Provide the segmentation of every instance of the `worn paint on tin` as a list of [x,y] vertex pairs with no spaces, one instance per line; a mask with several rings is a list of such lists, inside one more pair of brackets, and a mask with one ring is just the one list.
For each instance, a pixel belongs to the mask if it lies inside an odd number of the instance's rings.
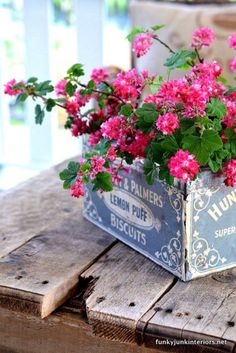
[[84,204],[84,216],[97,225],[185,281],[231,267],[236,265],[236,189],[229,188],[224,185],[222,178],[216,177],[208,171],[203,172],[199,179],[188,184],[185,188],[180,184],[169,186],[163,181],[157,179],[152,186],[147,185],[141,165],[137,165],[111,193],[93,193],[91,186],[87,186]]

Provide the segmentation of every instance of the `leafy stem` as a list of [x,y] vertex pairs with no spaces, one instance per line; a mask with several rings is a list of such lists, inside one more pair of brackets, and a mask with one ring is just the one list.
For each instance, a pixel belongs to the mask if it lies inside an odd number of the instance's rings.
[[156,35],[152,35],[153,39],[157,40],[158,42],[168,49],[170,53],[175,54],[175,51],[167,44],[163,41]]
[[[113,97],[120,101],[124,104],[126,104],[126,103],[122,98],[117,95],[113,93],[104,91],[105,90],[101,90],[94,88],[89,88],[88,85],[84,84],[79,81],[74,79],[77,84],[81,87],[82,87],[86,89],[90,89],[91,91],[92,92],[100,94],[105,95],[108,97]],[[110,88],[111,88],[109,84],[106,85]],[[104,81],[103,83],[105,83]]]

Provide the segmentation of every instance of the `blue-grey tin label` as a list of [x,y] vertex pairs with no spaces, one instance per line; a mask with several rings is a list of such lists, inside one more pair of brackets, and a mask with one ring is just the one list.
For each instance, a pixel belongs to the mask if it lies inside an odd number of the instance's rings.
[[119,186],[115,187],[113,191],[108,193],[92,193],[91,186],[87,186],[84,211],[86,217],[116,237],[161,265],[173,273],[181,277],[183,270],[183,221],[182,217],[183,209],[183,196],[175,187],[170,187],[163,182],[157,180],[152,186],[147,185],[143,172],[133,169],[131,173],[125,176]]

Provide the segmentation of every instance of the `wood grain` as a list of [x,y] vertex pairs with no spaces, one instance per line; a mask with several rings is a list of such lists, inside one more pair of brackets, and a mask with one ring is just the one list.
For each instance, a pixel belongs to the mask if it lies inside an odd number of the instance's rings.
[[83,271],[114,242],[114,238],[82,218],[82,200],[72,199],[68,193],[64,191],[58,177],[58,170],[62,169],[63,165],[51,169],[10,191],[0,196],[0,296],[0,306],[45,317],[76,292],[79,274]]
[[89,321],[93,327],[94,333],[99,336],[124,342],[135,342],[135,327],[138,320],[172,284],[174,280],[174,276],[169,273],[133,250],[119,242],[105,254],[92,266],[80,276],[86,278],[91,277],[97,279],[93,289],[86,298],[86,308]]
[[91,327],[88,323],[75,307],[69,307],[65,306],[43,320],[38,317],[18,312],[14,313],[6,309],[0,308],[0,353],[122,353],[162,353],[162,350],[150,349],[132,344],[110,341],[103,338],[96,337],[92,333]]
[[66,163],[64,163],[56,167],[50,169],[11,190],[0,194],[0,258],[8,254],[15,249],[19,247],[40,232],[44,231],[51,223],[58,223],[62,217],[66,215],[72,210],[79,210],[80,206],[75,199],[71,198],[62,188],[62,184],[58,177],[59,170],[63,169]]
[[235,324],[236,312],[236,269],[227,271],[204,278],[185,283],[179,280],[175,286],[148,311],[141,319],[138,326],[145,326],[145,330],[143,334],[143,342],[148,346],[152,346],[156,338],[161,337],[166,337],[180,339],[201,339],[218,341],[218,339],[227,340],[225,343],[216,345],[212,344],[204,348],[213,349],[216,353],[218,348],[218,350],[230,352],[234,349],[236,341],[236,328]]

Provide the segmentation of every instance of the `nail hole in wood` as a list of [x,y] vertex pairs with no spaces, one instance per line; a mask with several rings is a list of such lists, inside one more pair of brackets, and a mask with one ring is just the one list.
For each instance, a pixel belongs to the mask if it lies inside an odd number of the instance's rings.
[[196,319],[200,320],[204,317],[202,315],[198,315],[197,314]]
[[96,302],[99,303],[103,302],[105,299],[105,298],[103,295],[102,297],[98,297],[96,298]]
[[129,305],[130,307],[134,307],[135,305],[135,303],[134,302],[130,302]]
[[50,283],[46,280],[42,281],[42,284],[44,285]]
[[17,280],[19,280],[23,278],[23,276],[19,275],[14,278]]
[[229,327],[234,327],[235,325],[236,324],[232,321],[228,321],[227,323]]
[[185,316],[189,316],[189,312],[185,312],[184,314]]
[[178,317],[180,317],[184,315],[180,312],[177,312],[176,315]]
[[166,309],[165,312],[168,313],[172,313],[173,310],[171,309]]
[[154,310],[156,312],[162,311],[162,308],[160,307],[155,307]]

